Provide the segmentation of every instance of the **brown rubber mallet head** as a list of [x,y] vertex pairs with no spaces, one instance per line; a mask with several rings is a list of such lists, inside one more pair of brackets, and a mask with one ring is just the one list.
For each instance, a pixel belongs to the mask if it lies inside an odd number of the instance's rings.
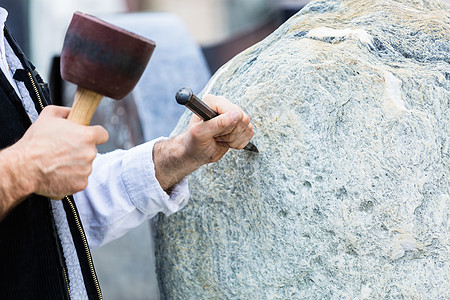
[[77,11],[74,15],[67,31],[61,55],[61,75],[64,80],[74,83],[78,86],[73,106],[68,119],[83,125],[89,125],[92,116],[101,99],[105,96],[118,100],[122,99],[133,90],[144,71],[156,45],[153,41],[132,33],[94,17]]

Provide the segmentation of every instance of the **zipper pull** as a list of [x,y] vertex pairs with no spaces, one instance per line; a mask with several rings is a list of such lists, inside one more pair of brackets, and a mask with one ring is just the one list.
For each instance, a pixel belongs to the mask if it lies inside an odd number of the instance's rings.
[[27,82],[25,81],[29,78],[28,76],[28,72],[26,70],[22,69],[17,69],[13,76],[13,80],[14,79],[21,82]]

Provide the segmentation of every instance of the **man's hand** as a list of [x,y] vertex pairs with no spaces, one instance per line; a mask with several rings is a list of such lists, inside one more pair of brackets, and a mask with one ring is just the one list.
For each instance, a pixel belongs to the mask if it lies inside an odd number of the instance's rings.
[[24,160],[30,162],[31,173],[36,177],[31,179],[29,183],[34,183],[34,193],[46,196],[55,199],[61,199],[65,195],[74,193],[84,189],[87,185],[88,181],[88,177],[92,170],[92,163],[97,153],[96,145],[105,143],[109,137],[107,131],[100,126],[84,126],[76,124],[66,119],[71,109],[53,106],[50,106],[43,110],[36,122],[29,129],[16,145],[24,150],[21,152],[25,155]]
[[208,121],[203,121],[195,115],[193,115],[186,131],[180,135],[168,140],[159,142],[154,147],[153,155],[156,177],[164,190],[168,190],[181,179],[201,166],[208,163],[216,162],[222,158],[229,148],[240,149],[244,148],[254,135],[254,131],[253,126],[250,122],[250,117],[237,106],[233,104],[225,98],[220,96],[206,95],[203,100],[206,103],[220,115]]
[[96,145],[105,143],[108,139],[108,132],[100,126],[84,126],[76,124],[66,119],[70,111],[69,108],[49,106],[43,110],[38,118],[19,141],[10,147],[0,152],[0,169],[3,173],[8,175],[0,185],[0,194],[4,200],[10,199],[11,204],[0,203],[0,216],[28,195],[34,193],[46,196],[55,199],[60,199],[68,194],[72,194],[84,189],[87,185],[88,177],[91,172],[92,162],[97,153]]

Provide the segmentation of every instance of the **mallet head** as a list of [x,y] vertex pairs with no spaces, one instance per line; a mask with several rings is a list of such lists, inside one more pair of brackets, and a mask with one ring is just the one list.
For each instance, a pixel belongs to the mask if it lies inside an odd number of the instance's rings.
[[117,100],[121,99],[131,92],[139,80],[146,67],[155,47],[155,43],[151,40],[145,38],[108,23],[97,18],[77,11],[73,16],[66,35],[61,55],[61,72],[62,78],[83,88]]
[[146,67],[155,47],[155,43],[147,39],[110,24],[92,16],[77,12],[73,16],[66,35],[61,56],[61,74],[62,78],[78,86],[73,106],[68,119],[80,124],[88,125],[102,97],[106,96],[118,100],[122,99],[134,89]]

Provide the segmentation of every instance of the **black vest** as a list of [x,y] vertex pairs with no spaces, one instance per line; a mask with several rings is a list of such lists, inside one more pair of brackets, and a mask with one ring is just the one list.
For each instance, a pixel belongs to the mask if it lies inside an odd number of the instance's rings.
[[[70,299],[69,279],[63,253],[54,222],[51,203],[49,199],[36,195],[31,195],[8,214],[0,223],[0,299]],[[15,91],[3,73],[0,71],[0,149],[6,148],[20,139],[32,123]],[[76,249],[89,299],[102,299],[101,293],[87,242],[73,198],[69,196],[62,200]],[[24,82],[35,104],[36,109],[40,113],[44,106],[51,104],[47,86],[36,72],[5,27],[5,37],[23,64],[25,70],[18,70],[14,75],[14,79]]]

